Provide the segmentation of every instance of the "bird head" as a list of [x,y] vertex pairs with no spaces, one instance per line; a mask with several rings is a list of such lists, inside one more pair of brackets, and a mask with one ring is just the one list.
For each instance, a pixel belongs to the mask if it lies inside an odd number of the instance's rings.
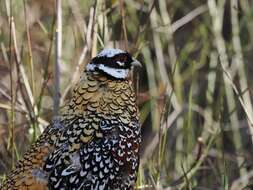
[[87,64],[86,69],[86,71],[91,72],[100,73],[113,78],[116,79],[126,79],[131,69],[135,66],[141,66],[140,62],[138,61],[134,58],[126,51],[125,51],[118,49],[105,49],[98,53],[97,57],[92,58],[91,62]]

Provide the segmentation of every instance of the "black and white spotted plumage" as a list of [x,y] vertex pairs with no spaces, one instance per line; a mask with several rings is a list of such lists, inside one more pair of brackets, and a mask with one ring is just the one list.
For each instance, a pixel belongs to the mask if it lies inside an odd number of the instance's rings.
[[[56,147],[55,151],[51,153],[45,164],[45,171],[49,170],[49,183],[51,189],[69,188],[72,189],[95,189],[99,190],[106,189],[132,189],[136,179],[136,174],[138,167],[139,159],[137,155],[139,154],[140,133],[140,129],[138,121],[130,122],[131,128],[124,126],[124,124],[120,123],[116,120],[101,120],[99,127],[104,137],[94,137],[89,143],[80,145],[80,148],[76,150],[70,151],[71,143],[68,138],[59,143],[59,147]],[[76,137],[77,141],[81,138]],[[80,119],[82,122],[86,122],[84,120]]]

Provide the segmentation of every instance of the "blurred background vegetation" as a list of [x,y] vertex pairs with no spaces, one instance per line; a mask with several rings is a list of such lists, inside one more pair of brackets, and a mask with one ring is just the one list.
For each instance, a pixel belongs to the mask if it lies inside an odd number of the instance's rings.
[[[143,135],[139,175],[137,189],[251,189],[253,182],[253,108],[252,104],[253,82],[253,2],[249,0],[144,0],[62,0],[62,57],[60,67],[60,80],[61,106],[71,95],[71,89],[78,80],[84,66],[97,52],[105,47],[115,47],[129,50],[144,66],[133,74],[133,78],[139,104]],[[0,0],[0,174],[3,178],[52,119],[53,111],[54,82],[56,12],[55,0]]]

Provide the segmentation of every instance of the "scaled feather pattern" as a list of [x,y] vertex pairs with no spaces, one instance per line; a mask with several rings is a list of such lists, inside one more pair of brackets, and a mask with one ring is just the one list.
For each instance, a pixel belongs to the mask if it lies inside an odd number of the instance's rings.
[[[30,190],[34,189],[43,190],[49,190],[53,189],[58,190],[68,189],[77,190],[108,190],[123,189],[127,190],[134,189],[137,176],[139,161],[139,153],[141,137],[141,131],[139,121],[139,113],[136,104],[136,97],[131,82],[127,77],[129,71],[132,67],[131,62],[133,60],[127,52],[117,49],[106,49],[99,53],[87,66],[79,81],[74,88],[72,97],[61,110],[61,115],[48,126],[40,137],[30,148],[7,177],[0,189]],[[124,76],[119,78],[116,74],[119,68],[124,72]],[[111,68],[112,72],[107,72],[102,68]]]

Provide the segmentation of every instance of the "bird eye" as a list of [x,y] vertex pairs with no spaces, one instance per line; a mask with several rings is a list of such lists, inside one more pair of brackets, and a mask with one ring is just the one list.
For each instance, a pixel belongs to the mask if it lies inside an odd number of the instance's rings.
[[127,57],[125,56],[121,56],[120,60],[121,58],[121,62],[126,62],[127,61]]
[[121,66],[123,66],[127,61],[127,57],[123,55],[120,56],[116,58],[115,57],[115,62],[119,64]]

